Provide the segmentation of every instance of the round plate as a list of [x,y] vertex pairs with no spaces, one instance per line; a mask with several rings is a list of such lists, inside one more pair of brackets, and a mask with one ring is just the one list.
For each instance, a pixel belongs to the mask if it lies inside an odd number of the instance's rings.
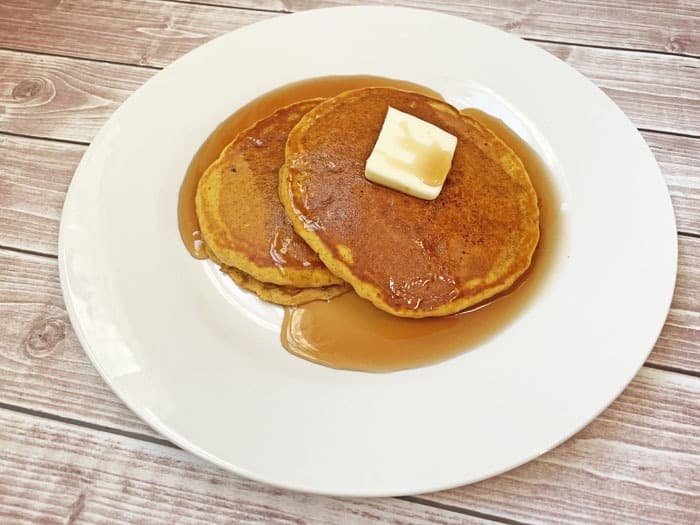
[[[466,20],[420,10],[364,7],[327,9],[282,16],[235,31],[196,49],[155,75],[119,108],[97,136],[79,165],[67,196],[60,231],[60,275],[69,315],[82,345],[110,387],[148,424],[181,447],[236,473],[282,487],[327,494],[365,496],[412,494],[457,486],[498,474],[544,453],[582,428],[616,398],[646,359],[663,325],[674,287],[677,249],[673,213],[667,189],[652,154],[625,115],[587,79],[548,53],[506,33]],[[287,354],[278,343],[281,311],[220,280],[209,264],[190,258],[178,236],[176,209],[179,186],[192,155],[219,122],[249,100],[280,85],[306,78],[334,74],[367,74],[408,80],[434,88],[457,107],[474,106],[502,119],[543,156],[562,198],[560,248],[543,287],[520,316],[485,344],[458,357],[429,367],[385,374],[375,374],[327,369]]]

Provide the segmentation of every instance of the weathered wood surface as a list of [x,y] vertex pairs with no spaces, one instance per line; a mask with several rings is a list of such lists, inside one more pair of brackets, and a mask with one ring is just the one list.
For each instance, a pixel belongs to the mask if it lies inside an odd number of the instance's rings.
[[690,0],[664,2],[588,0],[584,2],[517,0],[486,2],[478,0],[401,0],[396,3],[444,11],[489,24],[533,40],[592,79],[628,114],[656,155],[670,189],[680,233],[678,280],[668,320],[647,364],[674,372],[644,367],[622,396],[603,414],[572,439],[533,462],[495,478],[470,486],[409,499],[356,500],[325,498],[291,493],[232,476],[172,447],[131,413],[99,378],[71,330],[61,295],[55,257],[60,210],[69,180],[88,143],[119,104],[160,67],[223,32],[286,12],[354,2],[345,0],[137,0],[0,0],[0,523],[178,522],[183,523],[264,522],[326,523],[373,522],[408,523],[498,522],[595,523],[698,523],[700,513],[700,265],[700,58],[700,3]]
[[665,177],[673,203],[678,231],[700,235],[700,139],[648,132],[642,132],[643,137],[653,152]]
[[[118,64],[97,63],[74,59],[0,50],[0,70],[4,71],[0,84],[0,131],[10,131],[60,139],[90,141],[104,121],[125,98],[153,74],[154,70]],[[597,83],[625,112],[638,127],[644,129],[700,136],[700,60],[691,58],[579,47],[542,43],[541,47],[562,59]],[[76,119],[76,110],[82,118]]]
[[541,43],[541,47],[561,59],[596,83],[627,115],[638,128],[700,136],[700,123],[697,119],[700,115],[700,63],[699,59],[662,55],[653,55],[614,50],[606,50]]
[[[526,465],[495,478],[477,484],[404,501],[395,499],[339,499],[304,495],[275,489],[233,476],[174,448],[0,409],[0,522],[87,523],[105,519],[131,523],[141,520],[185,523],[246,521],[309,522],[455,523],[474,519],[455,512],[426,507],[424,503],[438,503],[492,517],[501,521],[575,523],[692,523],[696,515],[700,484],[697,472],[700,467],[700,378],[644,368],[623,395],[589,427],[555,450]],[[25,505],[30,493],[33,505]]]
[[[630,117],[637,126],[641,128],[700,136],[700,64],[696,58],[570,46],[561,44],[541,43],[541,47],[565,61],[597,83]],[[6,19],[0,10],[0,35],[0,42],[16,35],[4,45],[20,49],[34,48],[43,52],[106,60],[109,56],[113,61],[135,64],[164,65],[216,35],[205,34],[197,38],[174,29],[157,31],[147,29],[138,14],[109,3],[104,3],[101,19],[95,15],[76,16],[36,15],[29,9],[22,13],[31,20],[40,19],[42,24],[8,22],[4,29],[1,24]],[[43,104],[53,102],[52,94],[63,86],[71,92],[85,88],[86,65],[64,59],[36,64],[31,57],[1,53],[0,68],[8,71],[8,86],[2,91],[18,93],[19,101],[9,100],[6,111],[23,121],[28,113],[44,110]],[[103,96],[114,90],[129,89],[119,84],[126,82],[127,86],[140,85],[147,74],[143,69],[111,69],[101,64],[95,71],[86,74],[95,80],[81,100],[87,98],[91,106],[104,109]],[[258,12],[224,8],[232,29],[250,22],[250,14]],[[53,23],[60,24],[62,38],[30,38],[36,26],[43,27]],[[187,21],[196,28],[220,27],[223,14],[211,13],[211,19],[201,20],[193,16]],[[100,39],[85,40],[83,36],[86,24],[100,24]],[[158,6],[184,4],[145,3],[149,10],[160,13]],[[80,140],[91,140],[93,132],[76,139],[75,135],[59,137]],[[155,24],[169,27],[176,23],[169,19]],[[11,80],[14,75],[22,78],[24,88]],[[105,83],[107,88],[95,93],[96,85],[102,87]],[[194,12],[201,14],[199,9],[211,9],[196,5]],[[82,46],[72,40],[82,38]],[[73,5],[70,1],[58,5]]]
[[176,2],[145,0],[131,0],[127,2],[111,0],[82,1],[78,0],[50,1],[5,0],[0,5],[0,47],[67,56],[150,66],[164,66],[188,51],[224,33],[277,15],[273,13],[199,5],[189,5]]
[[0,50],[0,131],[65,140],[90,142],[109,117],[127,97],[157,71],[134,66],[124,66],[27,53]]
[[680,236],[679,241],[679,258],[677,280],[671,307],[665,325],[652,353],[647,362],[651,364],[676,368],[700,374],[700,238]]
[[700,378],[644,368],[616,402],[591,424],[569,441],[539,459],[498,477],[473,485],[433,495],[431,499],[448,504],[457,504],[482,512],[492,512],[512,519],[531,522],[604,524],[619,523],[697,523],[700,495]]
[[81,347],[71,327],[62,297],[56,259],[0,249],[0,402],[130,431],[156,436],[158,435],[131,413],[100,378]]
[[0,246],[13,248],[53,255],[57,254],[59,220],[67,189],[77,166],[87,147],[83,145],[6,135],[0,134],[0,216]]
[[[358,4],[351,0],[191,0],[191,4],[145,0],[122,2],[99,0],[88,4],[80,1],[43,2],[23,0],[5,1],[0,9],[0,36],[0,46],[37,50],[48,40],[61,36],[66,40],[54,43],[57,53],[70,55],[85,44],[84,31],[91,31],[110,23],[122,31],[121,44],[138,47],[141,51],[132,54],[132,59],[144,64],[168,62],[180,54],[190,40],[195,46],[226,31],[282,13],[315,8]],[[488,2],[476,0],[408,0],[398,1],[366,0],[363,5],[399,5],[433,10],[460,16],[505,30],[526,38],[579,44],[644,50],[696,56],[700,56],[700,5],[692,0],[671,0],[663,2],[591,0],[586,2],[519,0]],[[154,38],[167,40],[167,45],[154,43]],[[222,8],[227,6],[253,9],[257,11]],[[108,49],[101,55],[93,55],[111,57]]]
[[392,498],[374,499],[331,498],[306,495],[273,488],[229,474],[178,449],[39,418],[0,409],[0,522],[9,524],[146,523],[208,524],[223,523],[358,523],[425,524],[492,523],[488,520]]

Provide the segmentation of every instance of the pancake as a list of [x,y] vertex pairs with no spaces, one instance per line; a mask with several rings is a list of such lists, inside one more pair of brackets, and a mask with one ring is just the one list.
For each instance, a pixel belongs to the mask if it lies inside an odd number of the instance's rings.
[[330,300],[352,289],[347,283],[317,287],[301,288],[274,284],[260,281],[234,267],[224,265],[205,245],[204,250],[208,258],[220,266],[220,271],[230,277],[240,287],[254,293],[263,300],[285,306],[299,306],[315,300]]
[[266,301],[286,306],[298,306],[316,300],[329,300],[345,293],[351,289],[349,285],[345,284],[331,285],[323,287],[309,288],[300,288],[288,286],[283,286],[259,281],[242,271],[232,267],[225,266],[221,266],[221,271],[230,276],[235,283],[241,287],[254,293],[260,298]]
[[284,160],[285,143],[289,132],[302,116],[319,103],[321,98],[297,103],[283,108],[243,131],[224,149],[219,157],[204,173],[198,185],[196,196],[196,209],[202,235],[207,248],[221,264],[239,269],[258,281],[296,287],[322,287],[343,282],[327,270],[316,254],[294,231],[279,201],[278,192],[278,171]]
[[[517,155],[487,128],[445,103],[422,95],[385,88],[367,88],[347,92],[321,103],[303,117],[289,134],[286,149],[286,161],[280,172],[280,198],[296,231],[317,253],[331,271],[352,285],[356,292],[379,308],[394,315],[417,318],[452,314],[506,290],[529,266],[539,238],[539,211],[537,197],[526,170]],[[451,168],[440,195],[433,201],[422,200],[370,182],[364,176],[364,165],[374,146],[389,106],[432,123],[458,137],[458,142]]]

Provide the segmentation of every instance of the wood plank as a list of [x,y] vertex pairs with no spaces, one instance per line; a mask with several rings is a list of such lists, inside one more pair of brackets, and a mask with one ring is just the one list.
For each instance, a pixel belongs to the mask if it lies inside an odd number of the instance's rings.
[[57,263],[55,259],[0,250],[0,354],[0,401],[28,408],[157,437],[158,435],[133,414],[111,391],[98,374],[83,351],[71,327],[64,304],[59,280]]
[[87,147],[82,145],[12,136],[0,135],[0,157],[3,161],[0,165],[0,222],[3,226],[0,230],[0,246],[10,247],[53,255],[57,254],[59,220],[67,189],[76,167]]
[[[572,2],[568,0],[510,0],[495,2],[484,2],[480,0],[404,0],[397,2],[388,2],[384,0],[371,0],[365,3],[380,5],[388,3],[438,11],[456,15],[489,25],[525,38],[555,41],[565,43],[667,52],[695,56],[700,55],[700,4],[691,0],[669,0],[662,2],[651,2],[643,0],[589,0]],[[354,4],[353,0],[284,0],[291,10]],[[222,0],[235,4],[237,0]]]
[[649,132],[642,132],[643,137],[653,152],[659,164],[670,192],[676,217],[677,228],[681,232],[700,234],[700,139]]
[[229,474],[180,450],[66,424],[32,417],[0,409],[0,518],[2,523],[165,523],[192,524],[233,523],[354,523],[428,524],[489,523],[493,522],[459,513],[391,498],[370,499],[321,497],[277,489]]
[[[86,146],[31,138],[0,135],[0,156],[3,160],[0,170],[0,221],[4,226],[0,231],[0,246],[56,255],[59,219],[66,190]],[[669,187],[673,202],[679,231],[689,233],[700,234],[700,139],[644,132],[643,136],[656,155]]]
[[431,500],[445,504],[465,506],[486,513],[492,512],[510,519],[534,522],[603,524],[618,523],[663,523],[684,524],[697,523],[700,493],[700,378],[644,368],[617,401],[589,426],[553,451],[532,462],[495,478],[476,484],[428,496]]
[[[528,38],[579,44],[655,51],[698,56],[700,52],[700,4],[691,0],[674,0],[663,2],[647,2],[643,0],[592,0],[573,2],[558,0],[539,2],[532,0],[509,0],[498,2],[485,2],[478,0],[403,0],[398,2],[385,0],[369,0],[362,3],[370,5],[399,5],[433,10],[464,17]],[[212,31],[225,31],[237,26],[239,18],[247,16],[253,21],[271,16],[267,13],[230,14],[215,5],[281,12],[299,11],[314,8],[357,4],[354,0],[189,0],[192,5],[174,5],[158,6],[156,2],[140,0],[124,3],[101,1],[92,9],[92,2],[30,3],[22,0],[15,0],[0,11],[0,34],[7,33],[0,41],[4,46],[19,49],[34,49],[45,39],[56,37],[57,29],[74,16],[84,20],[77,23],[93,30],[112,14],[110,10],[117,6],[119,13],[113,22],[125,31],[124,42],[128,44],[126,34],[134,26],[170,38],[177,47],[180,36],[192,39],[201,38],[202,26]],[[75,50],[69,44],[85,45],[79,31],[69,32],[67,41],[54,44],[64,48],[69,55]],[[141,54],[133,53],[134,57],[147,59],[150,48],[143,45]],[[38,17],[42,22],[39,28],[30,23],[31,17]],[[158,50],[165,53],[178,50]]]
[[129,95],[154,74],[155,70],[131,66],[121,66],[0,50],[0,131],[68,140],[89,142],[108,118]]
[[[179,450],[0,410],[0,522],[177,521],[187,523],[258,521],[332,522],[347,521],[461,523],[471,517],[396,500],[356,500],[319,498],[277,490],[225,474]],[[535,462],[482,484],[428,496],[428,500],[510,519],[580,523],[690,523],[697,519],[700,416],[698,412],[699,388],[696,378],[645,369],[615,405],[575,438]],[[102,383],[80,349],[66,317],[55,272],[55,261],[0,250],[0,318],[11,320],[0,324],[0,402],[9,398],[18,405],[121,429],[155,435],[129,412]],[[41,141],[0,135],[0,157],[5,161],[0,168],[0,222],[0,243],[54,254],[57,222],[65,188],[84,147]],[[46,130],[46,136],[87,141],[78,137],[82,129],[98,129],[109,114],[142,80],[129,87],[130,77],[111,77],[120,69],[84,70],[61,60],[50,63],[48,88],[42,85],[45,77],[31,77],[14,84],[0,77],[0,130],[7,112],[18,134]],[[649,63],[643,54],[599,55],[586,49],[544,45],[604,87],[640,127],[698,135],[698,71],[697,62]],[[517,1],[518,6],[479,7],[478,2],[448,3],[460,12],[467,6],[488,11],[522,9],[506,23],[513,32],[570,23],[574,36],[588,25],[572,13],[586,11],[591,37],[621,38],[634,48],[668,38],[668,51],[697,54],[699,5],[677,0],[655,8],[639,1],[612,8],[596,0],[558,12],[564,3],[556,0],[541,3]],[[669,318],[649,362],[698,372],[700,365],[699,239],[682,238],[679,282]],[[644,133],[667,175],[677,212],[679,228],[698,233],[698,139]],[[149,0],[145,25],[133,29],[131,6],[118,5],[125,34],[144,32],[143,49],[124,36],[119,45],[138,52],[124,62],[151,65],[152,58],[187,51],[187,30],[193,41],[201,37],[197,24],[210,27],[210,15],[167,19]],[[98,23],[107,19],[100,10],[114,11],[115,2],[63,2],[56,3],[56,10],[78,7],[83,17],[97,14]],[[0,43],[5,35],[5,9],[32,9],[28,2],[13,1],[0,4]],[[691,39],[678,35],[679,21],[664,18],[670,7],[684,13]],[[641,13],[634,30],[615,26],[614,16],[625,17],[626,11]],[[82,53],[80,30],[59,44],[74,53]],[[50,13],[29,25],[51,30],[57,17]],[[307,8],[317,0],[285,0],[283,9]],[[613,10],[609,26],[595,17]],[[97,36],[94,26],[83,28],[83,33]],[[34,168],[44,156],[52,165]],[[208,7],[192,6],[199,14]]]
[[6,0],[0,4],[0,47],[28,51],[150,66],[164,66],[188,51],[224,33],[255,22],[277,16],[273,13],[149,0],[133,0],[126,2],[115,0],[78,0],[48,1]]
[[[107,118],[129,94],[154,74],[153,70],[133,66],[89,62],[69,58],[44,56],[18,52],[0,50],[0,70],[4,71],[0,84],[0,131],[89,142]],[[541,44],[545,49],[563,59],[598,83],[611,98],[617,102],[639,128],[700,136],[700,61],[688,58],[565,46],[553,44]]]
[[[0,498],[0,519],[61,522],[74,513],[88,523],[113,515],[129,522],[156,516],[159,521],[195,522],[216,515],[223,521],[268,520],[287,521],[355,519],[413,523],[430,520],[451,523],[468,517],[389,499],[366,500],[327,498],[286,492],[230,475],[179,450],[0,409],[0,486],[6,499]],[[480,483],[443,492],[420,496],[420,500],[474,510],[502,519],[567,523],[691,523],[696,515],[700,486],[696,475],[700,464],[700,378],[644,368],[623,395],[595,422],[561,446],[530,463],[505,474]]]
[[[270,13],[147,0],[125,5],[107,1],[93,3],[77,2],[61,2],[57,4],[14,2],[0,10],[0,46],[89,58],[162,67],[187,51],[226,31],[269,17]],[[542,43],[542,47],[570,64],[595,82],[628,113],[638,127],[700,136],[700,62],[693,58],[580,47],[556,44]],[[84,35],[94,32],[99,27],[99,38],[86,39]]]
[[670,311],[664,327],[652,353],[647,361],[652,364],[677,368],[694,372],[700,374],[700,239],[691,237],[679,237],[679,257],[677,281]]
[[567,46],[557,44],[541,43],[541,47],[559,58],[590,79],[600,88],[622,109],[638,128],[700,136],[700,60],[681,57]]
[[[0,319],[5,320],[0,325],[0,401],[29,409],[55,414],[105,426],[157,436],[122,404],[103,382],[83,351],[69,323],[62,297],[55,259],[0,249]],[[700,373],[700,296],[697,292],[700,272],[700,239],[682,237],[680,241],[681,253],[678,280],[673,305],[663,333],[649,359],[650,363],[676,367]]]

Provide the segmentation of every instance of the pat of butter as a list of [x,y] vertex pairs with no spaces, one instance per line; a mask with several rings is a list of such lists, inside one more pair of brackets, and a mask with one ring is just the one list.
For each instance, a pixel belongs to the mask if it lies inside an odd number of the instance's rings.
[[433,200],[440,194],[447,175],[450,169],[457,141],[455,136],[430,123],[411,115],[389,107],[383,126],[373,150],[365,165],[365,177],[373,182],[422,199]]

